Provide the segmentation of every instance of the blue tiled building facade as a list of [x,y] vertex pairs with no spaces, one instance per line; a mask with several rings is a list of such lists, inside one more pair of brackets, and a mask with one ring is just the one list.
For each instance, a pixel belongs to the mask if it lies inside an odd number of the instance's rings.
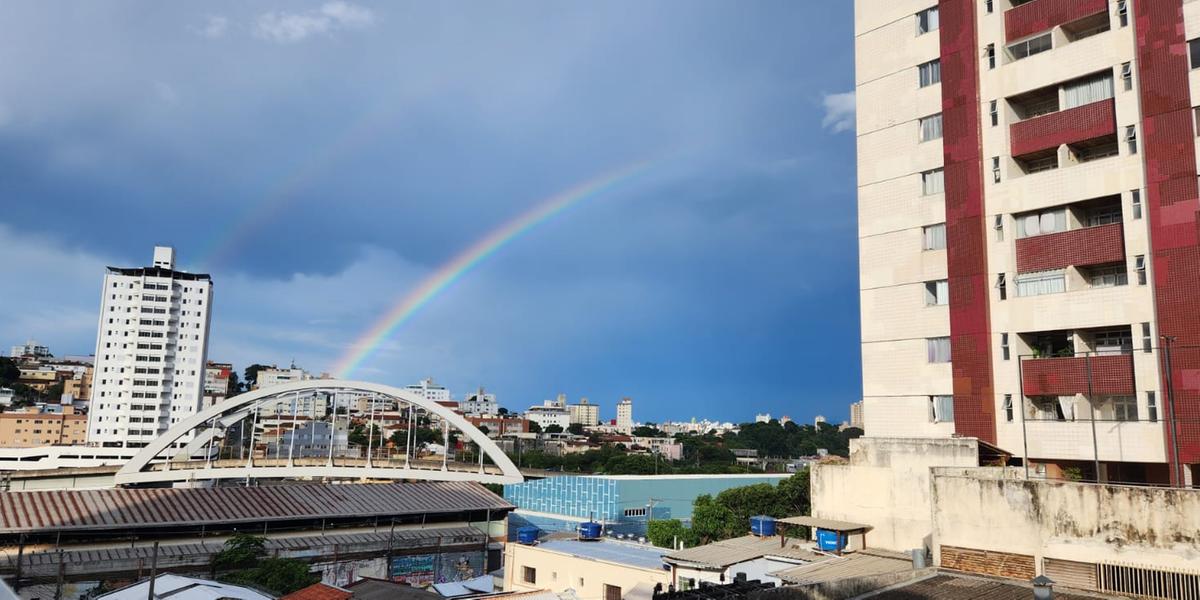
[[757,475],[567,476],[549,478],[504,486],[504,498],[519,508],[509,515],[509,539],[515,539],[517,529],[526,526],[536,526],[544,532],[574,531],[580,523],[592,519],[604,523],[606,530],[623,534],[644,535],[648,519],[679,519],[685,522],[690,521],[693,502],[696,497],[705,494],[715,495],[726,489],[761,483],[777,484],[789,474],[769,475]]

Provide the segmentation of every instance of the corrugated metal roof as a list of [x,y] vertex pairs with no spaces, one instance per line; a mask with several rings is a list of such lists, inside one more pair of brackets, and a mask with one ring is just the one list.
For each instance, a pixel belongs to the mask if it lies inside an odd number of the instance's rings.
[[811,584],[856,577],[863,577],[912,570],[912,562],[903,558],[860,553],[855,553],[842,557],[831,558],[816,563],[799,566],[771,573],[775,576],[789,583],[804,584]]
[[0,533],[48,530],[87,530],[270,521],[310,518],[337,518],[487,510],[506,511],[516,508],[475,482],[413,482],[409,483],[328,485],[318,484],[260,487],[121,489],[41,491],[14,491],[0,494]]
[[796,516],[787,518],[777,519],[781,523],[796,525],[809,526],[829,530],[843,532],[871,529],[870,525],[844,521],[808,516]]
[[671,563],[687,563],[714,568],[721,568],[765,556],[774,556],[811,562],[827,559],[828,555],[820,554],[798,546],[795,541],[782,545],[779,537],[760,537],[750,535],[726,540],[670,553],[664,556],[664,560]]

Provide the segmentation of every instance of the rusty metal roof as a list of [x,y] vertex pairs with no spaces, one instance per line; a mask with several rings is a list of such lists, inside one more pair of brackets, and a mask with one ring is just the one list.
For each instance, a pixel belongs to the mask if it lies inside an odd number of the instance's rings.
[[516,508],[475,482],[412,482],[385,484],[312,484],[260,487],[119,489],[42,491],[13,491],[0,494],[0,533],[34,531],[123,529],[218,523],[258,522],[319,518],[340,518],[447,513],[475,510],[507,511]]

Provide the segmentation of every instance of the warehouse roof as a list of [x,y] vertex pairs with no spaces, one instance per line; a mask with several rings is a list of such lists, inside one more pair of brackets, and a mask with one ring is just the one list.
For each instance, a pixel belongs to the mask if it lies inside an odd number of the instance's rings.
[[605,540],[582,541],[578,540],[553,540],[540,543],[536,547],[542,549],[574,556],[640,568],[658,570],[663,568],[663,550],[652,546]]
[[120,489],[41,491],[12,491],[0,495],[0,533],[31,531],[123,529],[214,523],[264,522],[301,519],[367,517],[491,510],[508,511],[516,508],[476,482],[413,482],[409,483],[328,485],[313,484],[261,487]]
[[844,556],[830,558],[820,562],[793,567],[771,573],[785,582],[799,584],[814,584],[850,578],[870,576],[896,572],[909,571],[913,569],[912,560],[901,554],[871,550],[866,550]]

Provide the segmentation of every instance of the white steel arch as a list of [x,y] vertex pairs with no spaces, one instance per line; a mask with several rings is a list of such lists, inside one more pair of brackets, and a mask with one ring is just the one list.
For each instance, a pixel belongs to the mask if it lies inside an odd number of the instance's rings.
[[[181,482],[206,480],[266,478],[403,479],[463,481],[506,484],[523,482],[523,478],[518,469],[503,451],[481,431],[460,415],[445,407],[406,390],[387,385],[359,381],[321,379],[286,383],[244,393],[214,405],[180,422],[132,457],[115,475],[115,485],[161,482]],[[444,459],[439,467],[421,467],[406,460],[404,465],[376,464],[369,455],[360,465],[332,459],[326,464],[299,464],[289,456],[285,464],[264,464],[272,461],[255,461],[253,455],[242,465],[231,466],[214,464],[211,460],[186,460],[217,436],[217,430],[205,426],[218,423],[225,425],[247,419],[257,405],[299,392],[365,392],[390,397],[438,416],[448,425],[458,430],[479,448],[481,455],[477,469],[450,469]],[[485,468],[482,461],[483,455],[492,460],[493,466]],[[186,443],[184,449],[172,450],[175,443]],[[172,451],[186,458],[182,462],[171,456]],[[338,418],[335,405],[334,418]]]

